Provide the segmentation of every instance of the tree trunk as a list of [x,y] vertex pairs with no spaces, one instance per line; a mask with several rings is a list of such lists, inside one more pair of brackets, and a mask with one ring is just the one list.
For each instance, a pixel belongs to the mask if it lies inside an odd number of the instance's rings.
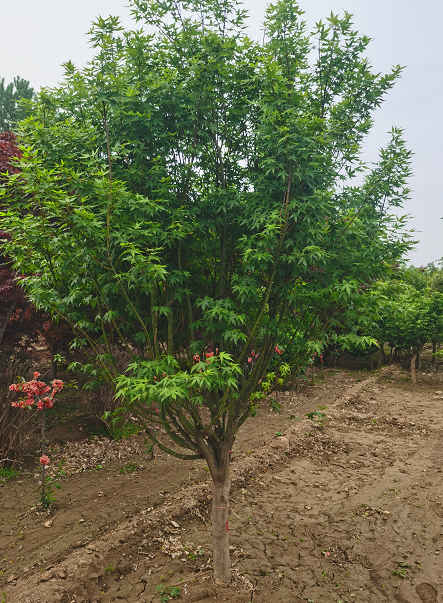
[[54,359],[55,350],[55,346],[53,342],[52,341],[50,345],[51,363],[51,375],[52,379],[57,379],[57,364],[55,360]]
[[[45,430],[46,426],[45,417],[45,409],[43,408],[41,412],[42,414],[42,456],[46,455],[46,447]],[[42,462],[41,467],[41,500],[44,505],[45,493],[45,466]]]
[[0,345],[2,344],[5,331],[9,322],[9,320],[15,308],[15,302],[12,302],[7,310],[2,322],[0,322]]
[[411,379],[413,383],[416,383],[417,382],[416,371],[416,363],[417,355],[413,350],[412,354],[411,365],[410,364],[411,374]]
[[214,575],[214,580],[226,583],[231,582],[231,572],[229,546],[229,497],[230,489],[229,466],[229,455],[227,461],[215,480],[213,476],[212,491],[213,495],[212,526],[213,559]]
[[433,342],[432,345],[432,352],[433,354],[432,359],[432,363],[435,363],[435,358],[436,358],[434,354],[436,353],[436,350],[437,346],[436,342]]
[[392,363],[393,356],[394,350],[395,349],[394,346],[391,346],[390,350],[390,354],[388,364],[391,365]]
[[383,343],[379,343],[379,348],[378,359],[377,368],[381,370],[383,358]]
[[421,354],[422,353],[418,352],[417,357],[417,369],[420,370],[421,368]]

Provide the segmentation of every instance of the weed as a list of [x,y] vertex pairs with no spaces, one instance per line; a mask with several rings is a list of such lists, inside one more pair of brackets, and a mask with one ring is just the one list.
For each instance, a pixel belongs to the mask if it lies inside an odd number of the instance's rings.
[[133,462],[126,466],[124,466],[119,470],[119,474],[125,474],[128,472],[136,471],[138,469],[138,465],[137,461],[135,461]]
[[272,410],[279,413],[281,412],[281,404],[280,404],[273,398],[271,398],[270,401],[270,406],[271,410]]
[[112,565],[113,564],[109,564],[108,566],[104,568],[104,571],[107,572],[111,573],[111,574],[115,572],[115,570]]
[[19,477],[20,473],[20,472],[10,468],[4,467],[0,469],[0,478],[9,479],[16,478],[14,477]]
[[404,578],[406,573],[406,569],[402,568],[397,570],[392,570],[391,574],[392,573],[395,576],[397,576],[401,578]]
[[319,424],[323,424],[323,423],[326,419],[326,414],[318,411],[314,411],[310,413],[307,413],[305,416]]
[[144,454],[150,454],[152,459],[154,456],[154,444],[152,443],[148,443],[148,441],[146,438],[144,443],[147,447],[147,450],[141,452]]
[[278,437],[282,436],[282,432],[281,431],[277,431],[279,432],[276,432],[275,437]]
[[324,410],[328,408],[328,406],[319,406],[320,411],[321,410]]
[[292,420],[293,419],[297,421],[301,421],[300,420],[297,416],[291,414],[291,415],[288,416],[289,420]]
[[164,584],[160,584],[156,586],[156,590],[159,591],[160,595],[159,599],[160,603],[166,603],[172,599],[177,599],[180,594],[180,588],[176,587],[165,586]]
[[126,439],[133,435],[135,435],[145,428],[133,422],[129,422],[121,427],[113,427],[111,433],[113,440],[121,440]]

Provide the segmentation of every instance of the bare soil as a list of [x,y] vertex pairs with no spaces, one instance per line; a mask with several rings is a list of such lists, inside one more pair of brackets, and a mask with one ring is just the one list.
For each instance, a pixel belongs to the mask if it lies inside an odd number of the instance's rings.
[[[417,386],[410,383],[407,373],[397,367],[388,367],[379,372],[328,370],[316,375],[316,386],[280,393],[281,415],[263,408],[241,428],[233,453],[231,514],[229,525],[234,579],[230,586],[216,585],[211,575],[210,481],[203,462],[179,461],[163,453],[151,461],[142,433],[121,443],[83,438],[78,418],[71,418],[76,431],[53,435],[53,442],[63,442],[70,433],[75,441],[52,452],[53,472],[61,460],[67,473],[52,509],[45,515],[36,508],[38,480],[32,474],[4,482],[0,490],[1,507],[0,544],[1,590],[7,603],[104,603],[115,601],[159,603],[172,588],[181,589],[177,601],[279,603],[305,601],[317,603],[360,602],[443,603],[443,523],[442,434],[443,376],[440,368],[424,362]],[[313,421],[304,414],[317,410],[327,416]]]

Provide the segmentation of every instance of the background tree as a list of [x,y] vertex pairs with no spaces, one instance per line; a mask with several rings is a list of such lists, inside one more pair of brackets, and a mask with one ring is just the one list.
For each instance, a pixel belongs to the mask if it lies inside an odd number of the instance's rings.
[[34,89],[29,86],[30,82],[17,76],[13,78],[13,82],[5,85],[5,79],[0,77],[0,132],[5,132],[11,130],[19,120],[23,119],[25,115],[25,107],[19,103],[23,99],[31,100],[34,94]]
[[[370,40],[354,31],[350,15],[332,16],[308,34],[297,3],[283,0],[267,9],[264,43],[251,41],[244,32],[245,13],[229,0],[132,2],[134,18],[156,29],[156,34],[122,30],[117,18],[99,19],[90,31],[97,57],[81,71],[68,62],[63,86],[37,95],[32,116],[20,125],[25,148],[20,174],[11,175],[2,193],[10,208],[2,217],[13,238],[3,244],[26,278],[24,283],[34,304],[68,321],[90,361],[84,368],[97,380],[112,383],[122,401],[146,426],[152,441],[178,458],[205,458],[213,479],[213,555],[215,579],[231,580],[228,540],[229,458],[238,428],[257,410],[257,402],[296,373],[327,340],[337,336],[337,326],[360,305],[362,289],[384,275],[410,246],[402,224],[392,215],[408,196],[409,154],[397,129],[371,171],[360,160],[361,146],[372,125],[371,115],[401,73],[399,66],[386,75],[374,74],[364,54]],[[132,359],[125,374],[118,369],[113,351],[122,346]],[[162,425],[170,442],[155,436],[152,426]],[[361,172],[364,182],[358,186],[353,178]]]

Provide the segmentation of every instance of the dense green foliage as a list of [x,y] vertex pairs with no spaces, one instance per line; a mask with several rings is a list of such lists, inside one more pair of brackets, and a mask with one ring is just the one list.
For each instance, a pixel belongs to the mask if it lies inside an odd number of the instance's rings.
[[20,104],[21,100],[26,99],[31,100],[34,94],[34,90],[29,85],[29,81],[16,76],[9,84],[5,85],[5,79],[0,77],[0,132],[10,131],[17,123],[17,122],[25,117],[25,110],[24,106]]

